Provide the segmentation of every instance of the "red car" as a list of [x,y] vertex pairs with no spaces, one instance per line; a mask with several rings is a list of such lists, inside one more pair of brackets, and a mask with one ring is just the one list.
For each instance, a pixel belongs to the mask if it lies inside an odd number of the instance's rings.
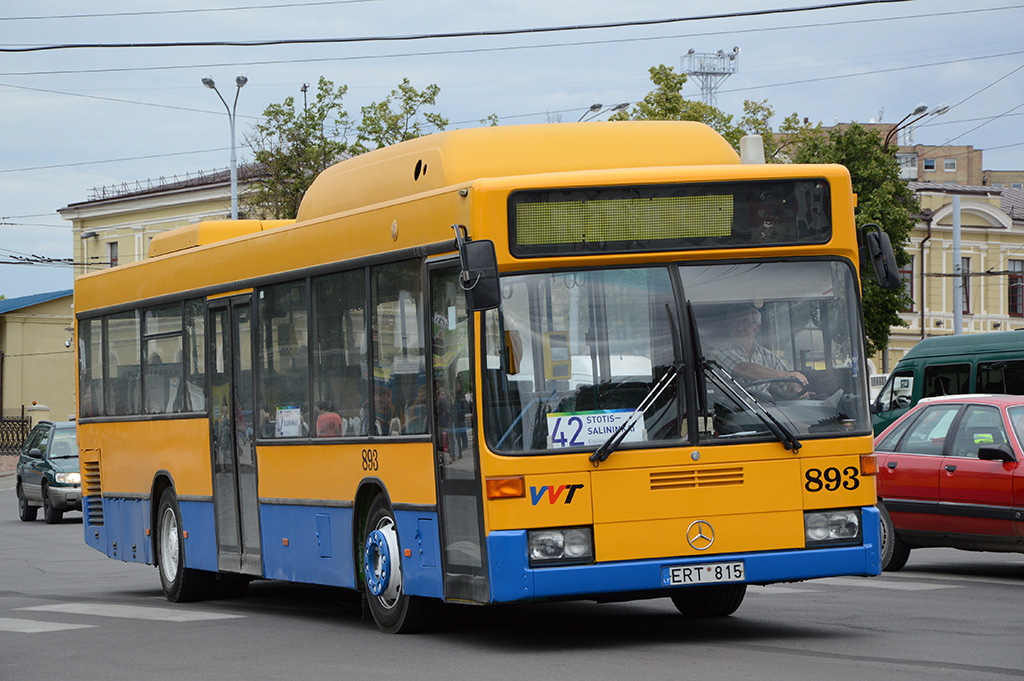
[[881,523],[881,569],[895,572],[906,564],[912,547],[948,547],[978,551],[1024,552],[1024,395],[958,395],[924,399],[875,438],[874,446],[878,459],[877,489]]

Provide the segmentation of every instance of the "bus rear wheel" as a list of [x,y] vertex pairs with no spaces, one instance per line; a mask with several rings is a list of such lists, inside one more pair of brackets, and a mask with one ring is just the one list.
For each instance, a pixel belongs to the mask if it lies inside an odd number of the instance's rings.
[[404,591],[401,557],[395,518],[385,497],[380,493],[371,502],[364,528],[361,554],[363,570],[363,583],[368,606],[371,614],[379,629],[386,633],[409,633],[424,629],[429,617],[430,601],[421,597],[407,595]]
[[157,517],[157,543],[156,547],[157,561],[162,587],[166,598],[172,602],[187,602],[205,599],[212,595],[215,585],[215,573],[185,567],[185,553],[180,509],[174,492],[169,488],[164,490],[160,498]]
[[692,587],[682,590],[671,596],[671,600],[677,609],[684,615],[695,617],[724,617],[732,614],[738,609],[744,598],[746,590],[746,584],[728,584],[722,585],[699,587]]

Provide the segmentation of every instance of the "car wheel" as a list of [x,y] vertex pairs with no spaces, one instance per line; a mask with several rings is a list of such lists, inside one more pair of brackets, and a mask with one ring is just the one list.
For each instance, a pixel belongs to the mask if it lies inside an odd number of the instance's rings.
[[34,506],[29,505],[28,501],[25,496],[21,483],[19,482],[16,489],[19,507],[19,518],[23,521],[28,522],[35,521],[37,517],[38,508]]
[[732,614],[738,609],[744,598],[746,590],[746,584],[728,584],[724,585],[686,588],[671,596],[671,600],[677,609],[684,615],[695,617],[724,617]]
[[169,487],[161,495],[158,509],[156,553],[162,587],[166,598],[172,602],[187,602],[205,599],[212,595],[216,584],[216,573],[189,568],[185,567],[185,550],[180,509],[174,493]]
[[882,503],[878,503],[877,506],[879,510],[881,527],[880,534],[880,554],[881,570],[886,571],[897,571],[906,565],[910,552],[910,547],[897,534],[888,511]]
[[45,523],[50,524],[56,524],[60,523],[63,517],[63,511],[57,509],[53,506],[49,496],[48,486],[44,484],[41,491],[43,504],[43,514]]
[[369,609],[378,628],[385,633],[409,633],[420,630],[426,625],[432,603],[429,599],[407,595],[403,588],[403,577],[396,521],[384,495],[378,495],[371,502],[362,537],[363,584]]

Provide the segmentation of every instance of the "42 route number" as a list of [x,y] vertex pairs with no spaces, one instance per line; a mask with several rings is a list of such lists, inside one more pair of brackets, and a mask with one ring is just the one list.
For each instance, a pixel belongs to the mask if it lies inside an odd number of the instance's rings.
[[377,471],[379,466],[378,459],[378,453],[376,449],[362,449],[362,469],[368,471]]
[[816,468],[810,468],[805,473],[805,488],[808,492],[835,491],[841,487],[847,490],[855,490],[860,486],[859,469],[853,466],[847,466],[841,470],[836,467],[829,467],[823,470]]

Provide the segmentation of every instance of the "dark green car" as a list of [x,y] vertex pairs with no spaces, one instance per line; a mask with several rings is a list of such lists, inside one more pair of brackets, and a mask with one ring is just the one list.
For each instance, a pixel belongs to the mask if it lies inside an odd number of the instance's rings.
[[19,516],[22,521],[32,521],[36,519],[39,506],[43,508],[45,522],[49,524],[59,523],[67,510],[82,511],[81,480],[75,425],[74,421],[58,422],[43,421],[34,427],[23,445],[17,468],[16,490],[19,506]]

